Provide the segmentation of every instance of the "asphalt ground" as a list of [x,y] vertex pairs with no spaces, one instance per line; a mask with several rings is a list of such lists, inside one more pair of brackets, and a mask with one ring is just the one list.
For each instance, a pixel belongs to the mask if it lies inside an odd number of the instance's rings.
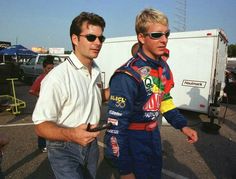
[[[207,115],[181,110],[182,113],[189,119],[188,124],[198,131],[199,141],[192,145],[187,143],[185,137],[182,133],[167,125],[163,125],[161,128],[162,141],[163,147],[163,165],[162,178],[166,179],[177,178],[183,179],[187,178],[196,179],[194,178],[205,179],[236,179],[236,105],[230,105],[226,108],[224,103],[221,108],[219,120],[215,120],[214,123],[220,125],[220,129],[218,134],[214,134],[208,133],[202,130],[202,124],[209,121]],[[15,86],[17,98],[26,101],[27,105],[25,109],[21,110],[21,114],[15,116],[8,112],[0,112],[0,133],[4,133],[10,138],[10,143],[4,148],[4,152],[2,164],[2,169],[6,179],[55,179],[47,158],[47,153],[41,153],[37,148],[37,136],[35,135],[31,119],[32,112],[37,99],[35,97],[28,95],[29,85],[17,81]],[[103,154],[104,145],[103,142],[103,133],[99,136],[100,156],[97,175],[97,179],[115,179],[119,178],[117,171],[104,159]],[[104,120],[104,114],[106,110],[106,105],[104,105],[102,109],[103,113],[102,120]]]

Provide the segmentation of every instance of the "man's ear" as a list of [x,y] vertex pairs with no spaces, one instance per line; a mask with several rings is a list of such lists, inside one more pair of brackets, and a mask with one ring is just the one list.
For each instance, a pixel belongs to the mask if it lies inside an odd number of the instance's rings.
[[71,38],[71,40],[73,44],[73,45],[77,46],[78,44],[78,36],[74,34],[73,34]]
[[143,33],[139,33],[137,37],[140,44],[141,43],[143,45],[145,41],[144,42],[145,35],[144,37]]

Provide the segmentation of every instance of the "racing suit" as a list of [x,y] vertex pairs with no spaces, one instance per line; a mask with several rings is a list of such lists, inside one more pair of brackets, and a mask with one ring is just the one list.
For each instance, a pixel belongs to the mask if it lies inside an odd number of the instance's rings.
[[171,97],[169,93],[174,84],[172,74],[168,65],[161,57],[157,60],[154,60],[146,56],[140,48],[138,53],[125,64],[115,71],[110,82],[110,98],[108,105],[107,122],[111,122],[113,124],[112,128],[108,129],[105,134],[104,141],[107,147],[105,149],[105,157],[111,160],[113,164],[117,167],[121,175],[125,175],[132,172],[137,179],[161,178],[162,160],[160,131],[157,126],[157,118],[161,113],[171,125],[177,129],[181,129],[187,125],[187,121],[179,112],[174,105]]

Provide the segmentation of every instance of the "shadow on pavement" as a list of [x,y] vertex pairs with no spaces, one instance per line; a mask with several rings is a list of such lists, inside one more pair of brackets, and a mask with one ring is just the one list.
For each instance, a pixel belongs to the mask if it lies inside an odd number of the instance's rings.
[[103,159],[100,163],[98,167],[97,172],[96,179],[118,179],[120,178],[119,175],[118,171],[113,167],[111,163],[109,163],[109,160],[104,158]]
[[55,179],[55,177],[52,170],[49,162],[48,159],[45,159],[35,171],[27,177],[24,178],[27,179]]
[[[196,113],[195,119],[197,119],[197,121],[201,121],[200,123],[196,123],[196,125],[192,125],[194,129],[198,131],[198,135],[199,139],[197,143],[194,144],[196,150],[200,155],[203,160],[207,165],[209,169],[216,178],[236,178],[236,152],[235,154],[236,148],[235,137],[234,137],[236,129],[235,114],[235,106],[229,106],[226,115],[220,115],[224,117],[219,118],[218,124],[220,125],[219,133],[208,133],[202,130],[202,118],[201,120],[200,114]],[[188,112],[185,112],[185,115],[188,116]],[[222,108],[224,112],[224,110],[226,109]],[[191,176],[190,174],[186,176]]]
[[[190,168],[178,161],[175,157],[173,146],[166,140],[163,140],[162,143],[162,148],[165,149],[161,152],[163,152],[163,162],[164,166],[162,172],[162,178],[167,178],[168,176],[171,177],[175,178],[177,177],[182,178],[184,177],[180,175],[179,176],[178,171],[185,171],[185,175],[192,179],[196,179],[198,178]],[[172,168],[171,171],[165,169],[168,165],[168,168]],[[178,166],[178,167],[177,171],[174,166]]]

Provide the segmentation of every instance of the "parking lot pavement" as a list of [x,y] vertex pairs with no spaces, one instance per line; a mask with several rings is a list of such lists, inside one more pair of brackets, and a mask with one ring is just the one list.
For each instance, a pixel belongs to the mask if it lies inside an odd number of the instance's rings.
[[[236,178],[236,105],[230,105],[225,113],[225,106],[223,106],[219,116],[223,117],[225,115],[225,119],[221,118],[219,121],[215,121],[215,124],[219,122],[221,127],[218,134],[212,134],[206,133],[201,130],[201,123],[209,120],[206,115],[187,111],[180,111],[189,119],[188,124],[198,131],[199,141],[193,145],[188,144],[184,135],[183,135],[178,131],[167,125],[162,126],[161,130],[163,149],[163,179],[176,178],[191,178],[210,179],[219,178],[230,179]],[[20,179],[24,178],[29,179],[53,179],[54,176],[47,159],[47,154],[37,150],[37,138],[34,132],[31,116],[36,99],[27,94],[29,86],[20,84],[18,84],[17,89],[17,96],[27,102],[27,108],[23,110],[21,114],[17,116],[15,116],[8,112],[4,112],[0,113],[0,132],[9,136],[11,142],[5,147],[2,165],[2,169],[7,179]],[[103,143],[103,134],[101,134],[98,139],[100,148],[100,157],[97,178],[100,179],[114,179],[118,178],[117,171],[104,159],[103,154],[104,145]],[[106,104],[103,107],[103,115],[106,110]]]

